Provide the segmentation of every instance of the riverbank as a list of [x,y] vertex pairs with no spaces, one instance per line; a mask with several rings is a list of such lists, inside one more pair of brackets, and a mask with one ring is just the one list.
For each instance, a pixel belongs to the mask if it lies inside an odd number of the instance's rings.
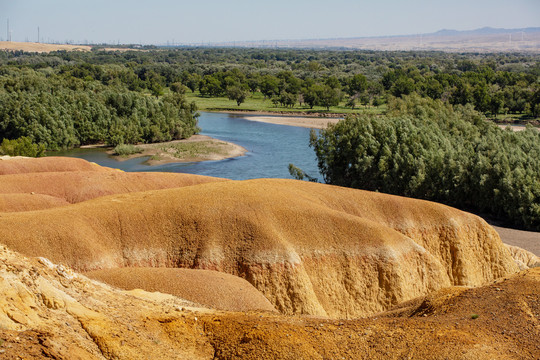
[[[497,124],[498,127],[502,129],[507,129],[505,128],[509,127],[514,131],[522,131],[526,129],[528,125],[514,124],[508,123],[510,124]],[[538,127],[533,125],[533,129],[534,128],[538,130],[540,129]]]
[[213,161],[222,160],[235,157],[242,156],[248,151],[245,148],[233,143],[220,140],[204,135],[194,135],[188,139],[178,140],[160,143],[135,145],[140,152],[128,155],[114,155],[114,150],[108,150],[107,152],[114,160],[123,161],[140,157],[148,157],[146,164],[151,166],[172,163],[190,162]]

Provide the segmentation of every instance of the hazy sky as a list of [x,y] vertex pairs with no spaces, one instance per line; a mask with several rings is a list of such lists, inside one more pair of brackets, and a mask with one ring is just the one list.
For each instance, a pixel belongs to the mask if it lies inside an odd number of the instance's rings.
[[540,27],[540,0],[362,0],[358,1],[344,0],[205,0],[160,0],[148,1],[98,0],[0,0],[0,40],[7,40],[7,20],[9,18],[13,41],[36,41],[38,25],[43,41],[64,41],[69,40],[79,43],[89,42],[162,44],[174,41],[178,43],[201,43],[230,41],[324,38],[399,35],[428,33],[443,29],[469,30],[487,26],[505,28]]

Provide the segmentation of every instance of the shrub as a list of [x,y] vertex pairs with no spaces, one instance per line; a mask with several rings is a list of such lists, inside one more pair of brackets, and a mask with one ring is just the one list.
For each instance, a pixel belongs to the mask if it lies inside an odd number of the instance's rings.
[[128,144],[118,144],[114,149],[114,155],[122,156],[126,156],[140,153],[144,150],[136,146]]
[[34,144],[30,138],[24,136],[17,139],[11,140],[4,138],[0,146],[0,154],[12,156],[16,156],[39,157],[44,156],[45,149],[44,145],[40,144]]

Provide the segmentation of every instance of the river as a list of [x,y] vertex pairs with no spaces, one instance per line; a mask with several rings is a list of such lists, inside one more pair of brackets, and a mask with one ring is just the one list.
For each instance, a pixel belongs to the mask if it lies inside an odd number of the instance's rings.
[[201,134],[240,145],[248,150],[245,156],[218,161],[209,161],[193,163],[172,163],[156,166],[149,166],[144,164],[146,158],[138,158],[125,161],[118,161],[108,156],[103,149],[78,149],[48,154],[82,158],[104,166],[116,168],[126,171],[149,171],[187,173],[241,180],[257,178],[291,178],[288,171],[288,166],[291,162],[312,176],[321,179],[313,149],[309,148],[309,135],[310,129],[283,125],[278,125],[247,120],[244,115],[202,112],[199,121],[199,126],[202,130]]

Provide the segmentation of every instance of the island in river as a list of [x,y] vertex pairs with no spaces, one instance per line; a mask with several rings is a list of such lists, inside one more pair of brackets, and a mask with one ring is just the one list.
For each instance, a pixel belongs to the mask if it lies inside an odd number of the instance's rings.
[[[128,155],[116,155],[112,158],[121,161],[139,157],[150,157],[146,162],[149,165],[158,165],[176,162],[186,162],[213,161],[242,156],[248,151],[242,146],[203,135],[194,135],[187,139],[177,140],[168,142],[147,144],[135,145],[139,152]],[[108,153],[114,156],[114,150],[109,150]]]

